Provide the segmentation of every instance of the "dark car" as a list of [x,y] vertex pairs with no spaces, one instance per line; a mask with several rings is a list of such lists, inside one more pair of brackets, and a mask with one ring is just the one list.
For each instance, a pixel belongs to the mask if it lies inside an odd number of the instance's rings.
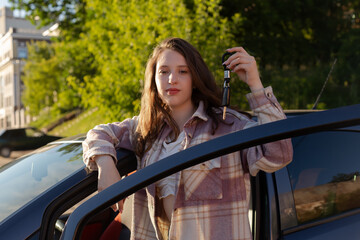
[[4,157],[9,157],[12,151],[17,150],[29,150],[38,148],[45,145],[50,142],[54,141],[62,137],[48,135],[41,131],[35,128],[31,127],[26,128],[6,129],[0,129],[0,155]]
[[[360,151],[358,147],[360,140],[360,104],[347,107],[302,115],[229,134],[193,147],[173,155],[166,161],[160,161],[136,172],[87,200],[73,210],[75,205],[95,192],[97,187],[97,172],[87,173],[82,162],[81,137],[73,140],[59,141],[49,144],[36,152],[0,169],[0,189],[10,189],[0,193],[0,236],[5,239],[98,239],[115,216],[109,206],[153,182],[173,173],[216,157],[245,148],[268,142],[291,137],[294,149],[293,162],[286,167],[274,173],[260,172],[257,176],[252,178],[252,197],[249,215],[254,239],[356,239],[360,234],[360,162],[358,158]],[[119,166],[122,175],[137,168],[134,154],[124,150],[118,150]],[[130,208],[126,206],[122,217],[123,229],[129,228],[129,218],[124,215]],[[131,198],[125,203],[130,204]]]

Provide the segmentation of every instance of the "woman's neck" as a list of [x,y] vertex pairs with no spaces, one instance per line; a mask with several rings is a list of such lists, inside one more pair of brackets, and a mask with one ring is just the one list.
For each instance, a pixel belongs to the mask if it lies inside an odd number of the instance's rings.
[[194,105],[192,104],[190,104],[192,105],[182,109],[178,109],[172,110],[172,111],[171,115],[177,124],[181,133],[185,124],[192,116],[196,110]]

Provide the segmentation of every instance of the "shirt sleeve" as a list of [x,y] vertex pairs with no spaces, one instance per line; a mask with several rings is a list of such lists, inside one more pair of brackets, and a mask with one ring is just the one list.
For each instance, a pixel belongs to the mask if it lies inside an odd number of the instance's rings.
[[86,138],[82,143],[83,149],[83,160],[87,168],[93,171],[98,169],[96,164],[94,160],[95,156],[100,155],[110,155],[114,160],[117,164],[116,148],[124,148],[133,151],[134,149],[134,135],[137,125],[138,121],[138,117],[136,115],[135,117],[127,119],[121,122],[105,124],[101,124],[96,126],[92,129],[88,131]]
[[[250,148],[242,151],[242,160],[246,159],[246,164],[251,175],[255,176],[260,170],[267,172],[273,172],[289,164],[292,160],[293,152],[291,139],[286,139],[277,141]],[[253,126],[267,123],[280,120],[286,118],[286,117],[279,103],[274,95],[271,87],[268,87],[261,90],[246,95],[253,113],[257,118],[257,122],[249,121],[244,128],[248,128]]]

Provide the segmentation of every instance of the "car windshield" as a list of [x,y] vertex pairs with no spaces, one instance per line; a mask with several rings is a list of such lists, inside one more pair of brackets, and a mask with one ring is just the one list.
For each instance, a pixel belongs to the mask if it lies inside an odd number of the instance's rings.
[[82,161],[82,147],[80,143],[72,144],[66,143],[68,144],[52,144],[39,149],[32,154],[19,159],[9,165],[0,168],[0,187],[1,191],[0,196],[0,222],[2,221],[20,208],[56,184],[69,176],[77,170],[84,168],[84,164]]

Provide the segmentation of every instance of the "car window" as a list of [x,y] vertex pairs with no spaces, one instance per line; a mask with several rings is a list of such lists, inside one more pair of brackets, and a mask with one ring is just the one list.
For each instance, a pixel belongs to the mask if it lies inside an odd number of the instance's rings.
[[27,136],[25,134],[25,130],[23,129],[15,129],[11,130],[7,130],[3,135],[4,138],[16,138],[23,137]]
[[26,136],[31,137],[40,137],[44,135],[41,131],[40,131],[36,129],[28,128],[24,131],[26,132]]
[[297,218],[299,224],[308,222],[342,213],[360,207],[360,138],[360,133],[353,131],[333,131],[329,132],[324,132],[298,137],[293,139],[294,153],[293,162],[287,166],[292,186]]
[[1,191],[0,196],[0,222],[17,210],[37,197],[51,187],[69,176],[77,170],[83,168],[84,164],[82,160],[82,149],[81,144],[77,143],[78,144],[54,144],[46,146],[37,150],[37,154],[32,154],[20,159],[13,163],[11,167],[7,165],[1,168],[0,169],[0,187]]

